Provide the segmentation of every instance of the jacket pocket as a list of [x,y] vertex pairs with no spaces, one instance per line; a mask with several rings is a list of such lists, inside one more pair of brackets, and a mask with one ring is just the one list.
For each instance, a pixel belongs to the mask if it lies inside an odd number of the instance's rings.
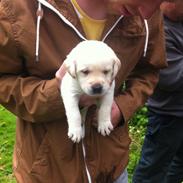
[[128,130],[128,123],[124,122],[122,123],[118,126],[114,128],[114,129],[111,133],[112,137],[113,136],[120,141],[121,144],[121,141],[124,141],[124,139],[130,141]]

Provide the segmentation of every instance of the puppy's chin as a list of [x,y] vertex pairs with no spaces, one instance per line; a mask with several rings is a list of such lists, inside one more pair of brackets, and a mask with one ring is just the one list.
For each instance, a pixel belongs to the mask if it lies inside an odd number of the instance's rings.
[[88,95],[92,97],[98,97],[96,98],[100,97],[99,98],[105,95],[107,91],[106,90],[98,91],[93,91],[93,89],[91,88],[87,88],[89,89],[83,89],[83,92]]
[[98,94],[94,93],[89,93],[88,95],[92,97],[100,98],[101,97],[105,94],[103,93]]

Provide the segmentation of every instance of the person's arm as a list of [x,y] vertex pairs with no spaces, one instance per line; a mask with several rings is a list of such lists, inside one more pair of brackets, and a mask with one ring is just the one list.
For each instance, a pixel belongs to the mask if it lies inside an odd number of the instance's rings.
[[48,80],[44,80],[41,78],[34,76],[29,76],[23,63],[24,62],[19,53],[19,48],[17,40],[17,36],[15,30],[13,26],[9,21],[10,18],[7,13],[2,6],[2,4],[0,4],[0,59],[0,103],[10,111],[19,117],[25,120],[32,122],[47,122],[62,118],[64,115],[64,109],[59,91],[57,86],[57,82],[55,78]]
[[160,15],[158,12],[148,21],[149,29],[149,41],[147,53],[146,57],[142,58],[130,74],[126,80],[126,89],[120,95],[115,98],[115,100],[122,114],[125,121],[127,121],[132,117],[139,107],[142,107],[146,101],[148,97],[152,94],[155,87],[158,81],[159,71],[159,69],[164,67],[166,66],[165,55],[164,39],[162,19],[161,20]]

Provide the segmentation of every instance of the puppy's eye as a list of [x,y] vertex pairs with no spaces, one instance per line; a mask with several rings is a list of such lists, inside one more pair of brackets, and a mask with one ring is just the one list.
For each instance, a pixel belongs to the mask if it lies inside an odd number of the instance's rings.
[[91,72],[88,70],[83,70],[81,72],[85,75],[87,75]]
[[106,75],[111,71],[109,70],[105,70],[102,72]]

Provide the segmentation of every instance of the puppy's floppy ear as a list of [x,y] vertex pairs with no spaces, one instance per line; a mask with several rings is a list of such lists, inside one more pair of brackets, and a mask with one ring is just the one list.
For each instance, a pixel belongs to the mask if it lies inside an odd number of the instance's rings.
[[76,78],[76,60],[72,59],[68,57],[67,57],[65,61],[64,62],[66,66],[67,72],[74,78]]
[[121,66],[121,63],[118,57],[116,57],[113,61],[113,68],[112,79],[113,81],[118,72]]

